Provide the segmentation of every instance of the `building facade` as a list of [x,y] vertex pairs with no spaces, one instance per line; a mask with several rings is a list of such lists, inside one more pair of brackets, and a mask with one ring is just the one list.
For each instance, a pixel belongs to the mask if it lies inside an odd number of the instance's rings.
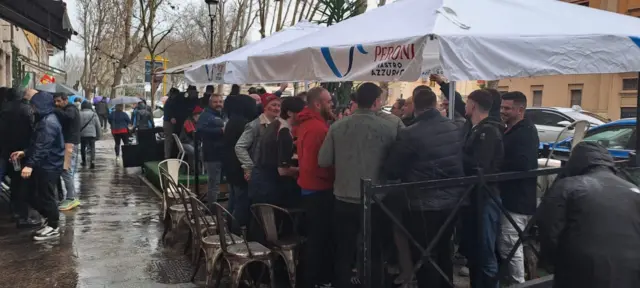
[[46,74],[52,75],[59,78],[49,65],[49,57],[53,55],[54,51],[52,46],[28,31],[19,28],[4,20],[0,19],[0,87],[10,87],[14,86],[14,80],[21,81],[26,74],[30,74],[29,86],[32,87]]
[[[584,109],[614,120],[622,118],[635,117],[636,98],[638,86],[638,73],[621,73],[617,74],[564,75],[506,79],[499,82],[499,91],[521,91],[527,95],[529,106],[560,107],[571,107],[577,104]],[[640,0],[563,0],[563,1],[590,7],[633,16],[640,17]]]

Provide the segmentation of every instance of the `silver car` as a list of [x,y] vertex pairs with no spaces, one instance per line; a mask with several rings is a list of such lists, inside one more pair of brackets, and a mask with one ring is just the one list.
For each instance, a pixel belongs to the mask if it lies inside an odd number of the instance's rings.
[[578,105],[571,108],[553,107],[544,107],[526,108],[525,117],[529,118],[535,125],[537,129],[540,142],[554,142],[558,140],[562,140],[573,135],[573,131],[569,130],[562,132],[565,127],[578,120],[585,120],[589,122],[592,127],[598,126],[608,122],[608,120],[594,113],[582,110]]

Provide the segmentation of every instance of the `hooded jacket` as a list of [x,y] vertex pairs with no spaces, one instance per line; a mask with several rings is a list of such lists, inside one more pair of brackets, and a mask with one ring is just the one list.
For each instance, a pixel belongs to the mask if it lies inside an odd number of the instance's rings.
[[104,116],[108,116],[109,112],[109,109],[108,109],[106,100],[102,100],[94,104],[95,110],[98,115]]
[[372,110],[359,108],[351,115],[339,120],[331,126],[319,152],[318,163],[319,167],[328,167],[335,166],[334,194],[338,200],[350,203],[361,203],[360,179],[370,179],[376,184],[383,182],[385,178],[382,169],[385,159],[392,145],[396,139],[398,131],[397,124],[377,116]]
[[[460,128],[451,120],[441,116],[439,111],[435,109],[429,109],[416,117],[413,124],[399,132],[398,139],[391,148],[384,166],[385,171],[389,179],[399,179],[403,182],[414,182],[463,177],[464,175],[462,149],[464,140],[460,132]],[[423,211],[430,210],[435,211],[453,208],[465,190],[458,187],[433,189],[429,191],[424,190],[408,191],[410,209]]]
[[24,151],[29,146],[34,128],[34,117],[32,109],[28,101],[20,98],[14,90],[10,89],[8,103],[7,101],[0,112],[0,140],[0,155],[3,159],[7,159],[12,151]]
[[334,178],[334,172],[333,167],[322,168],[318,166],[318,161],[320,149],[328,132],[329,128],[326,122],[320,113],[305,107],[298,115],[299,126],[296,132],[298,139],[296,143],[299,165],[299,174],[297,182],[301,189],[305,190],[318,191],[328,190],[333,188]]
[[75,144],[79,144],[81,136],[80,133],[81,127],[80,116],[79,111],[76,105],[69,103],[65,107],[54,110],[55,114],[57,115],[63,130],[64,139],[65,143]]
[[146,108],[148,108],[146,104],[142,103],[140,103],[136,108],[133,118],[133,126],[139,129],[147,129],[154,128],[153,114]]
[[582,142],[574,147],[566,167],[566,178],[558,180],[544,197],[537,213],[542,257],[555,266],[554,287],[588,287],[592,288],[625,287],[640,287],[640,189],[616,175],[613,159],[605,148],[592,142]]
[[52,94],[44,92],[39,92],[31,98],[31,104],[34,108],[36,116],[35,129],[29,146],[25,153],[25,166],[57,173],[61,172],[63,168],[64,158],[64,141],[62,127],[58,119],[54,113],[54,103]]
[[[510,172],[534,170],[538,168],[538,164],[537,160],[538,156],[539,139],[537,130],[535,126],[528,118],[524,118],[504,133],[504,158],[501,167],[501,172]],[[525,215],[534,215],[537,208],[537,178],[530,178],[528,179],[521,179],[499,182],[500,191],[503,204],[508,211]]]
[[236,96],[230,96],[225,99],[224,104],[224,110],[226,115],[228,115],[228,119],[223,136],[223,143],[222,158],[225,176],[228,182],[232,185],[238,186],[245,189],[247,188],[247,182],[244,178],[244,173],[235,151],[235,147],[237,143],[244,131],[246,124],[253,120],[258,116],[257,107],[254,99],[247,95],[240,95]]
[[101,131],[102,133],[100,122],[97,113],[93,111],[90,102],[83,102],[81,105],[82,110],[80,111],[81,131],[81,137],[85,138],[94,138],[99,139],[101,136]]

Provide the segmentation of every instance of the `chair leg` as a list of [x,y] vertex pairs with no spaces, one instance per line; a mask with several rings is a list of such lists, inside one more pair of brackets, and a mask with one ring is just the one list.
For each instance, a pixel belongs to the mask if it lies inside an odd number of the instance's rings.
[[172,217],[168,214],[167,214],[164,219],[164,230],[162,235],[162,239],[163,243],[166,243],[165,240],[167,234],[171,227],[171,221],[170,217]]
[[202,255],[200,255],[195,267],[194,272],[191,279],[191,282],[194,282],[196,276],[199,271],[201,265],[201,261]]
[[[206,268],[207,274],[206,283],[207,287],[210,287],[212,281],[215,275],[218,280],[215,281],[216,285],[221,280],[223,273],[224,267],[223,263],[218,263],[219,260],[222,259],[222,253],[221,249],[211,248],[206,248],[205,253]],[[216,265],[221,267],[217,269]],[[218,272],[215,271],[218,270]]]
[[[213,287],[214,287],[218,288],[220,284],[225,271],[225,263],[223,262],[221,262],[219,266],[220,267],[217,272],[216,275],[216,279]],[[215,263],[218,261],[214,260],[214,270],[215,268]],[[220,259],[221,257],[221,251],[219,257]]]
[[291,287],[294,288],[296,287],[296,273],[297,275],[296,266],[297,258],[296,260],[295,250],[284,250],[279,253],[283,258],[288,271],[289,281]]
[[[186,255],[189,251],[192,245],[192,233],[193,232],[189,231],[187,242],[186,241],[185,247],[183,253]],[[193,258],[192,259],[193,261]]]
[[231,284],[231,288],[239,288],[242,276],[242,275],[246,266],[246,265],[251,262],[247,262],[242,264],[232,261],[230,261],[231,271],[231,279],[232,283]]

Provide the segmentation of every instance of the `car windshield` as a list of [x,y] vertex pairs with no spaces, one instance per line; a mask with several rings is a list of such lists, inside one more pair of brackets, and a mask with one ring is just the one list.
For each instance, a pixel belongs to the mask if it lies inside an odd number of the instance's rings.
[[633,127],[619,126],[617,127],[606,128],[602,131],[593,131],[594,134],[588,135],[584,138],[584,141],[589,142],[595,142],[604,146],[609,149],[625,149],[633,133]]

